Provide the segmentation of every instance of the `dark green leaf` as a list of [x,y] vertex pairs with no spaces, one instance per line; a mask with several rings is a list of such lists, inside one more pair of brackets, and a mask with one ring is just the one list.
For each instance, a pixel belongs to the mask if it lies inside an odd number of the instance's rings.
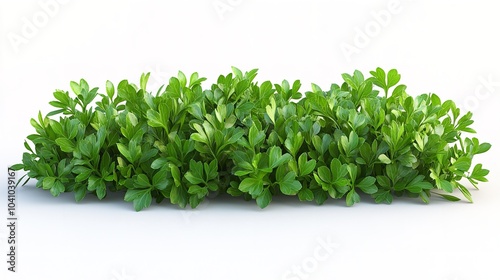
[[295,195],[302,187],[302,186],[299,181],[295,180],[295,176],[294,172],[290,171],[285,176],[279,183],[281,192],[286,195]]
[[272,199],[272,196],[270,191],[268,190],[270,189],[265,189],[262,193],[262,194],[257,197],[256,200],[258,206],[262,209],[268,206]]
[[332,182],[332,176],[330,171],[327,167],[323,166],[320,166],[318,169],[318,175],[321,180],[328,183]]
[[437,194],[439,195],[445,199],[449,201],[456,202],[456,201],[460,201],[460,198],[450,195],[442,194]]
[[124,201],[133,201],[135,211],[139,211],[150,206],[152,201],[151,191],[149,189],[145,189],[139,190],[129,189],[125,195]]
[[348,192],[346,199],[346,204],[347,206],[351,206],[355,204],[356,203],[360,202],[360,197],[358,193],[353,189],[352,190]]
[[377,192],[378,190],[377,186],[375,184],[376,179],[373,177],[369,176],[364,178],[357,184],[357,187],[363,191],[365,193],[369,194],[373,194]]
[[307,155],[308,154],[304,153],[302,154],[301,154],[298,160],[299,175],[302,176],[308,175],[309,174],[313,171],[316,166],[316,160],[312,159],[312,160],[307,161]]
[[314,194],[311,190],[306,188],[302,188],[298,193],[299,200],[302,201],[312,201],[314,198]]

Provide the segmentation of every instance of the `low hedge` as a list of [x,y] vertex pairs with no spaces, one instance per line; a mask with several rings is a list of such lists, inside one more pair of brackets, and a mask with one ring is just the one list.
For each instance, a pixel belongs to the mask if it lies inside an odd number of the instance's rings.
[[325,90],[312,83],[312,91],[300,92],[301,82],[275,84],[267,81],[260,84],[255,81],[257,69],[243,73],[233,66],[232,73],[220,76],[208,89],[201,86],[204,79],[194,72],[188,79],[181,71],[154,94],[147,89],[149,74],[142,75],[138,86],[123,80],[116,87],[108,80],[103,94],[96,88],[90,88],[85,80],[70,83],[72,93],[57,89],[50,104],[57,109],[30,121],[37,133],[29,135],[22,163],[12,166],[16,170],[25,169],[27,177],[37,179],[36,187],[49,190],[55,197],[64,192],[73,192],[78,202],[91,192],[102,200],[108,192],[123,192],[125,201],[132,201],[137,211],[149,206],[154,198],[158,203],[165,199],[182,207],[196,207],[210,194],[224,193],[255,200],[259,207],[265,208],[277,194],[296,195],[300,201],[313,201],[321,205],[329,198],[345,200],[348,207],[360,201],[359,193],[367,193],[378,203],[391,203],[394,197],[405,196],[419,198],[426,204],[433,193],[451,201],[460,200],[452,194],[457,188],[466,199],[473,202],[463,178],[476,188],[479,181],[485,182],[488,171],[479,163],[472,168],[473,156],[489,150],[491,145],[462,135],[475,132],[470,126],[473,122],[471,112],[462,115],[452,100],[443,101],[435,94],[424,94],[414,97],[406,93],[406,85],[399,84],[400,76],[396,70],[385,71],[378,68],[367,78],[359,71],[342,75],[343,81]]

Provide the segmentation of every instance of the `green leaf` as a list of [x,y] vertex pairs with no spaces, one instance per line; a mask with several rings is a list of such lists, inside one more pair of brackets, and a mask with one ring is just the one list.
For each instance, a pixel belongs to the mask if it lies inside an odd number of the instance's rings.
[[442,194],[437,194],[439,195],[445,199],[449,201],[456,202],[456,201],[460,201],[460,198],[450,195]]
[[452,193],[453,191],[453,187],[451,183],[449,181],[445,180],[444,180],[439,181],[441,182],[441,188],[445,191],[449,193]]
[[273,124],[275,123],[276,106],[276,102],[274,98],[272,97],[271,96],[270,101],[271,105],[266,106],[266,112]]
[[314,192],[314,195],[315,201],[318,205],[322,205],[326,200],[328,197],[327,193],[320,189],[316,189]]
[[458,188],[465,197],[469,202],[473,203],[473,201],[470,191],[464,186],[458,183],[457,182],[457,186]]
[[348,192],[346,199],[346,204],[347,206],[351,206],[355,204],[356,203],[360,202],[360,197],[358,193],[353,189],[352,190]]
[[[123,144],[121,143],[117,143],[116,145],[119,151],[129,162],[133,163],[133,159],[131,154],[127,147]],[[87,153],[88,155],[88,152]]]
[[348,165],[347,166],[347,170],[351,178],[351,182],[354,184],[355,181],[358,176],[358,166],[355,165],[351,163]]
[[428,204],[430,201],[430,199],[427,193],[425,192],[421,192],[420,191],[419,196],[424,203]]
[[105,197],[106,193],[106,186],[103,179],[96,176],[91,176],[88,180],[88,184],[87,189],[92,192],[92,191],[96,191],[96,193],[99,199],[103,199]]
[[199,198],[198,196],[190,196],[189,199],[189,204],[192,209],[194,209],[202,202],[203,198]]
[[423,191],[421,190],[429,190],[433,188],[433,186],[430,182],[426,182],[422,181],[423,182],[419,182],[412,184],[408,184],[410,185],[406,186],[406,190],[407,190],[413,193],[419,193]]
[[262,193],[262,194],[257,197],[256,200],[258,206],[262,209],[268,206],[272,199],[272,196],[270,191],[268,190],[270,189],[265,189]]
[[128,189],[126,193],[124,199],[126,201],[133,201],[134,209],[137,211],[141,211],[141,210],[150,206],[152,201],[152,197],[150,189],[134,190],[136,189]]
[[398,169],[397,165],[393,164],[388,164],[390,165],[386,165],[386,171],[387,177],[389,177],[393,183],[397,181],[396,180],[398,177]]
[[357,187],[367,194],[373,194],[377,192],[378,190],[377,186],[375,184],[376,179],[373,177],[369,176],[364,178],[357,184]]
[[172,98],[180,98],[181,94],[181,86],[180,82],[176,77],[172,77],[169,81],[169,84],[166,89],[166,94],[170,96]]
[[388,72],[387,77],[387,87],[389,88],[395,85],[399,82],[401,77],[398,73],[396,69],[392,69]]
[[206,176],[206,181],[215,180],[218,176],[218,165],[217,160],[213,160],[209,163],[211,164],[204,163],[204,169]]
[[417,158],[410,152],[404,154],[399,156],[397,159],[398,160],[399,160],[402,165],[408,167],[412,167],[413,165],[413,164],[417,163]]
[[72,171],[73,173],[78,174],[75,178],[75,182],[81,182],[87,180],[93,172],[93,170],[89,168],[82,166],[76,166]]
[[129,112],[128,114],[127,112],[126,119],[127,125],[132,126],[130,127],[134,127],[138,124],[138,120],[134,113]]
[[240,78],[241,79],[243,78],[243,74],[237,67],[231,66],[231,68],[236,77]]
[[424,181],[423,181],[425,177],[424,175],[418,175],[409,182],[405,188],[407,190],[412,193],[419,193],[423,191],[424,190],[429,190],[433,188],[433,186],[430,182]]
[[489,174],[489,170],[485,169],[482,168],[482,164],[476,164],[470,176],[472,178],[475,180],[483,182],[487,182],[488,181],[485,176],[486,176]]
[[263,191],[263,182],[261,179],[251,178],[245,178],[239,185],[239,190],[243,192],[251,194],[253,196],[259,196]]
[[242,193],[238,188],[235,188],[231,187],[227,189],[227,193],[231,195],[232,196],[239,196],[243,195],[243,191]]
[[332,182],[332,175],[330,171],[327,167],[323,166],[320,166],[318,169],[318,175],[321,180],[328,183]]
[[48,190],[52,189],[55,183],[56,179],[55,177],[45,177],[43,180],[43,189]]
[[376,204],[377,203],[382,203],[391,204],[393,200],[393,197],[390,191],[380,191],[375,194],[374,195]]
[[190,194],[197,195],[200,199],[208,194],[208,189],[206,188],[201,187],[198,185],[191,185],[190,187],[189,185],[188,193]]
[[185,75],[182,71],[178,71],[178,79],[181,87],[185,87],[187,84],[187,79]]
[[62,138],[57,138],[55,141],[58,146],[59,144],[59,146],[63,152],[71,153],[72,152],[75,150],[75,146],[72,141],[69,140],[61,137]]
[[163,170],[158,170],[153,177],[152,182],[153,185],[155,189],[160,190],[165,190],[167,187],[169,183],[169,180],[167,179],[167,175],[165,171]]
[[291,155],[289,154],[282,155],[282,151],[280,147],[274,146],[270,148],[268,152],[269,156],[269,167],[273,169],[291,160]]
[[106,195],[106,187],[105,183],[103,179],[100,179],[98,185],[96,187],[96,193],[99,199],[103,199]]
[[460,157],[453,163],[452,168],[454,168],[460,171],[466,172],[470,167],[471,165],[471,159],[466,157]]
[[375,79],[373,81],[374,84],[384,89],[386,89],[387,88],[386,83],[386,75],[384,70],[379,67],[375,70],[377,71],[370,71],[370,72]]
[[76,184],[74,189],[75,195],[75,201],[78,202],[82,200],[86,196],[87,192],[87,188],[85,185],[81,184]]
[[302,201],[312,201],[314,198],[314,194],[311,190],[306,188],[302,188],[298,193],[299,200]]
[[154,169],[160,169],[166,166],[168,162],[169,161],[165,158],[156,158],[151,164],[151,168]]
[[391,180],[386,176],[377,176],[376,179],[378,184],[384,188],[386,189],[391,187]]
[[80,86],[77,82],[71,81],[70,84],[70,86],[72,90],[77,96],[81,94],[82,88]]
[[55,180],[53,185],[51,189],[50,190],[51,194],[56,197],[60,195],[59,194],[64,192],[65,190],[65,188],[63,184],[60,180]]
[[257,147],[262,143],[265,138],[265,135],[263,131],[259,131],[255,125],[252,125],[252,126],[249,130],[248,140],[251,147]]
[[486,152],[491,149],[491,144],[487,143],[483,143],[481,144],[480,144],[476,153],[477,154],[481,154]]
[[311,83],[311,87],[313,92],[316,93],[321,93],[323,92],[321,88],[317,85],[313,83]]
[[184,176],[189,183],[194,184],[200,184],[204,182],[204,179],[196,176],[190,171],[188,171]]
[[63,128],[61,124],[61,123],[55,121],[51,121],[50,124],[50,125],[54,132],[60,136],[63,136],[64,134]]
[[290,171],[284,177],[279,183],[280,189],[281,192],[286,195],[294,195],[298,193],[298,192],[302,187],[302,186],[299,181],[295,180],[295,176],[294,172]]
[[114,86],[112,82],[108,80],[107,82],[106,80],[106,92],[109,98],[112,99],[113,99],[115,92]]
[[12,165],[8,168],[15,171],[18,171],[24,168],[24,165],[22,164],[15,164],[13,165]]
[[151,184],[148,177],[144,174],[139,174],[136,179],[135,181],[136,185],[142,188],[147,188],[151,187]]
[[300,176],[304,176],[309,174],[313,171],[316,166],[316,160],[312,159],[312,160],[307,161],[307,155],[306,153],[302,153],[299,157],[298,161],[299,175]]
[[163,123],[160,113],[156,111],[149,109],[147,112],[148,125],[152,127],[162,127],[166,129],[166,124]]
[[174,182],[176,186],[180,186],[181,184],[181,177],[179,168],[175,165],[171,163],[169,165],[172,176],[174,180]]

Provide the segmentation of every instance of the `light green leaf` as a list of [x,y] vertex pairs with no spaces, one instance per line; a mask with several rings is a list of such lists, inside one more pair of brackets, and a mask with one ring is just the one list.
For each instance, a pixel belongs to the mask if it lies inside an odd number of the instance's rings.
[[251,194],[253,196],[258,196],[262,193],[263,189],[263,182],[261,179],[251,178],[245,178],[239,185],[239,189],[243,192]]
[[389,88],[395,85],[399,82],[401,77],[399,73],[398,73],[396,69],[392,69],[388,72],[387,77],[387,88]]
[[455,202],[460,201],[460,198],[450,195],[442,194],[437,194],[439,195],[445,199],[449,201]]
[[449,193],[452,193],[453,191],[453,187],[451,183],[449,181],[445,180],[441,180],[441,188],[445,191]]
[[54,177],[45,177],[43,180],[43,189],[48,190],[52,188],[53,187],[56,180],[56,178]]
[[65,138],[61,137],[55,140],[56,144],[59,145],[59,146],[63,152],[71,153],[72,152],[75,150],[75,146],[73,142]]
[[389,158],[384,154],[382,154],[378,156],[378,160],[379,160],[384,164],[390,164],[392,162],[390,158]]
[[157,158],[152,162],[151,167],[153,169],[160,169],[167,165],[168,161],[166,158]]

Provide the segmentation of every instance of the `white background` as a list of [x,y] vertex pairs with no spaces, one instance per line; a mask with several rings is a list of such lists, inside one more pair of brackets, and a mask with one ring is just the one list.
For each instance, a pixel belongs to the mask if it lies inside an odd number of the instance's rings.
[[[25,137],[33,132],[28,120],[40,111],[47,113],[54,88],[69,90],[69,81],[84,78],[93,86],[103,87],[108,79],[116,84],[123,78],[137,83],[142,72],[152,72],[150,88],[156,88],[179,70],[189,73],[196,71],[208,78],[207,85],[236,66],[243,70],[260,69],[257,81],[302,79],[304,91],[312,81],[327,89],[332,82],[340,83],[340,74],[358,69],[365,73],[377,67],[398,69],[411,95],[434,92],[473,112],[478,139],[494,144],[490,152],[475,159],[490,169],[489,182],[480,185],[481,191],[471,190],[475,203],[450,203],[434,197],[429,206],[416,200],[398,199],[391,205],[375,205],[369,197],[350,209],[341,201],[330,200],[321,207],[307,203],[299,203],[293,198],[274,200],[268,208],[261,210],[252,202],[245,203],[238,199],[211,199],[195,210],[181,210],[165,202],[138,213],[117,194],[99,202],[90,196],[80,203],[74,203],[72,193],[54,199],[48,192],[33,188],[34,182],[18,191],[18,273],[6,272],[6,171],[1,172],[0,279],[94,279],[98,280],[197,279],[365,279],[500,280],[500,214],[498,165],[495,161],[499,155],[498,109],[500,105],[500,53],[498,1],[367,1],[287,0],[93,1],[0,1],[1,168],[20,162]],[[298,266],[304,274],[286,274]],[[331,243],[326,250],[322,244]]]

